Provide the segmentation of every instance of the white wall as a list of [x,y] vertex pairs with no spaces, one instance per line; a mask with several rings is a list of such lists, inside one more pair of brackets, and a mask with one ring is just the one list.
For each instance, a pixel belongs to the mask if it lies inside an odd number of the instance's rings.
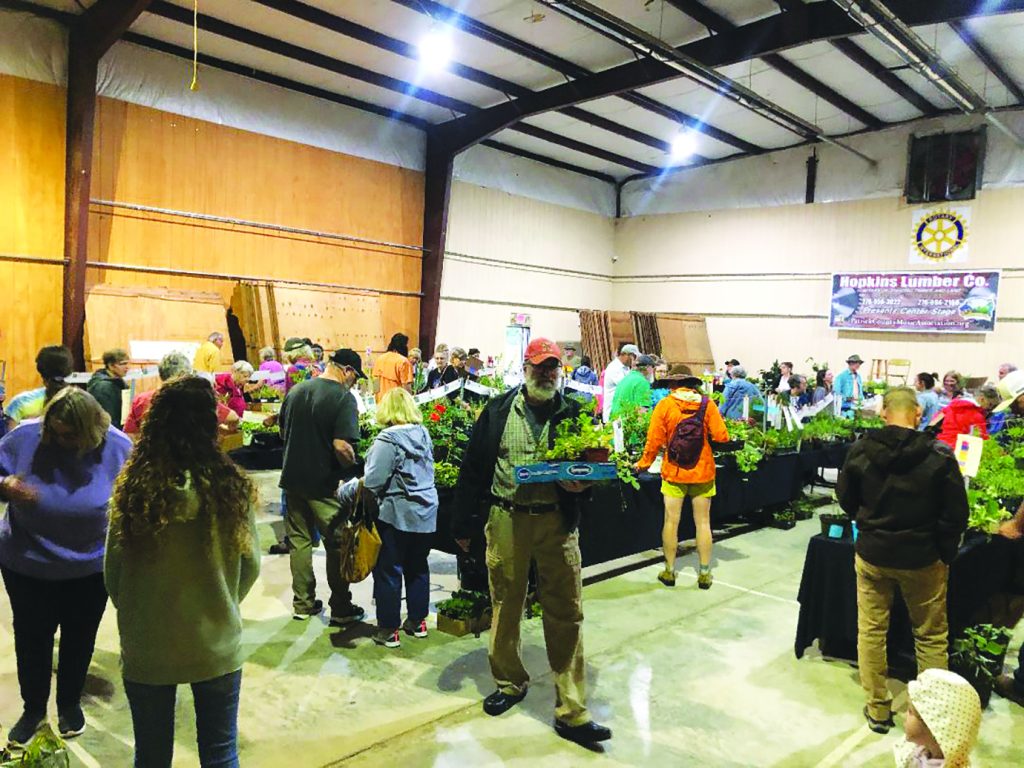
[[504,192],[464,183],[454,183],[452,193],[437,340],[466,347],[477,346],[486,354],[496,354],[503,348],[504,332],[510,313],[520,311],[532,314],[532,334],[562,340],[579,339],[578,308],[603,309],[612,306],[612,260],[615,236],[613,219],[594,213],[517,196]]
[[997,330],[992,334],[954,335],[838,332],[827,327],[831,271],[908,270],[912,210],[898,198],[635,217],[618,221],[616,232],[615,308],[707,314],[713,353],[719,361],[735,356],[754,372],[775,360],[792,359],[804,373],[810,369],[804,359],[827,360],[834,368],[853,352],[864,358],[910,358],[914,369],[942,372],[950,367],[975,375],[993,375],[1000,361],[1024,361],[1024,249],[1020,247],[1019,223],[1024,204],[1024,188],[983,190],[971,204],[970,262],[957,268],[1003,268]]

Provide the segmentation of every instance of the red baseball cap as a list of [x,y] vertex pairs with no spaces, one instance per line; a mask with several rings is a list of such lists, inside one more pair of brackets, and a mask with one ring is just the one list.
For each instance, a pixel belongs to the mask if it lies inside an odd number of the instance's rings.
[[536,365],[538,365],[549,359],[555,359],[560,361],[562,356],[562,351],[558,345],[554,342],[544,338],[536,338],[531,340],[525,352],[524,361]]

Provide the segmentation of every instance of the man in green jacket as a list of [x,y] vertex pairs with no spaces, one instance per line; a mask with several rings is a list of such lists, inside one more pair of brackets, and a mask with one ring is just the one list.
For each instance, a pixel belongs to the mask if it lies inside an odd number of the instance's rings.
[[103,353],[102,357],[104,368],[95,372],[87,384],[87,391],[99,402],[101,406],[110,416],[112,424],[119,429],[122,427],[122,393],[127,387],[124,377],[128,371],[129,361],[128,353],[122,349],[116,348]]
[[640,355],[634,370],[627,374],[615,389],[611,411],[610,420],[618,418],[638,407],[643,408],[650,408],[652,403],[652,388],[653,374],[656,361],[650,355]]

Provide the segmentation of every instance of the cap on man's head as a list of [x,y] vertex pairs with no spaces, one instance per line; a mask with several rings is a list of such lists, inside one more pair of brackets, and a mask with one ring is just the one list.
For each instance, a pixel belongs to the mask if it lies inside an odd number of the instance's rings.
[[534,365],[538,365],[548,360],[553,359],[560,361],[562,356],[562,351],[556,343],[550,340],[543,338],[534,338],[528,345],[524,357],[524,362],[530,363]]
[[307,345],[305,339],[298,337],[291,337],[286,340],[283,349],[284,352],[289,352],[297,350]]
[[656,359],[649,355],[643,354],[638,357],[637,364],[638,367],[645,367],[652,366],[656,365]]
[[638,357],[642,354],[640,350],[635,344],[625,344],[621,349],[619,354],[629,354]]
[[737,359],[733,358],[733,359],[728,360],[724,363],[727,365],[737,366],[741,364],[740,363]]
[[364,379],[368,378],[361,368],[361,357],[354,350],[348,349],[337,349],[329,358],[329,362],[338,366],[351,368],[356,372],[357,378]]
[[847,358],[846,363],[863,363],[863,361],[858,355],[854,354]]
[[1024,371],[1017,370],[1009,373],[997,383],[997,388],[1002,400],[994,409],[997,413],[1005,410],[1011,406],[1017,398],[1024,394]]

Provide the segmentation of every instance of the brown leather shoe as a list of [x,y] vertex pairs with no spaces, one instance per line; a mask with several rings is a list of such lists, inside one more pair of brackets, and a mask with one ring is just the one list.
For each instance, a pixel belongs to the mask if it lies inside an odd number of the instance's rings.
[[993,680],[993,690],[999,695],[1004,698],[1014,702],[1020,706],[1024,706],[1024,696],[1017,687],[1014,678],[1009,675],[1001,675]]

